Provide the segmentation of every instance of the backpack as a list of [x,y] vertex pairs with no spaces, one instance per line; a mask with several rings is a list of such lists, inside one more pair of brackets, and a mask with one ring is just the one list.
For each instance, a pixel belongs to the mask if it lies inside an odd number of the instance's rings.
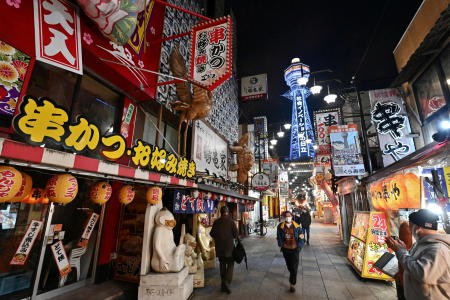
[[247,257],[246,252],[240,240],[238,238],[237,243],[233,249],[233,253],[232,253],[234,261],[239,264],[241,263],[244,258],[245,260],[246,268],[248,271],[247,261]]

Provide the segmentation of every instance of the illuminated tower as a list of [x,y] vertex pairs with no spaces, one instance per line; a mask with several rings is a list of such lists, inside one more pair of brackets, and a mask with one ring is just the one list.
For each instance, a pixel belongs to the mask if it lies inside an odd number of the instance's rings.
[[313,148],[314,140],[313,128],[309,114],[306,100],[311,94],[310,90],[306,87],[310,74],[310,70],[308,66],[300,62],[300,59],[294,58],[290,66],[285,70],[284,77],[287,84],[290,88],[290,90],[282,95],[293,102],[292,107],[292,122],[290,148],[290,160],[308,159],[314,157],[315,153]]

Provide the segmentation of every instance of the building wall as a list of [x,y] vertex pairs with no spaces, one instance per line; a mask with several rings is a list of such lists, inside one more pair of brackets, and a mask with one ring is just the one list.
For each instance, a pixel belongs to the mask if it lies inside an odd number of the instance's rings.
[[450,3],[450,0],[424,0],[421,6],[406,30],[403,36],[396,47],[393,52],[398,71],[400,71],[407,63],[409,59],[414,52],[420,45],[435,23],[443,11],[447,8]]

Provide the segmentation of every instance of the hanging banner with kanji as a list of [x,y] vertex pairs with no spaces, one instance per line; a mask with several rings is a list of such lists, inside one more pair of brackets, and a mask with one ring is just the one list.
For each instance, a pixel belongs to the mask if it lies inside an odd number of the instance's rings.
[[92,213],[86,225],[82,235],[78,243],[79,246],[83,247],[87,247],[89,242],[90,237],[92,233],[99,218],[99,215],[95,213]]
[[317,156],[318,154],[331,155],[331,145],[329,135],[329,127],[335,125],[340,125],[342,121],[341,114],[339,109],[331,109],[327,110],[320,110],[314,112],[314,120],[316,129],[317,143],[318,148],[316,151]]
[[331,145],[332,147],[332,163],[335,175],[336,176],[352,176],[363,175],[365,174],[365,170],[363,158],[361,152],[358,134],[357,124],[350,124],[346,125],[334,125],[329,127]]
[[230,78],[232,73],[232,24],[231,17],[227,16],[219,19],[202,23],[193,27],[192,32],[192,45],[191,52],[190,75],[192,81],[201,86],[211,91]]
[[81,40],[80,20],[78,7],[69,1],[65,0],[34,0],[34,12],[35,32],[36,56],[37,60],[42,61],[57,67],[74,72],[78,74],[83,74]]
[[71,271],[71,267],[65,250],[62,241],[59,241],[50,246],[50,247],[52,251],[53,255],[54,258],[61,276],[65,276],[69,274]]
[[24,265],[26,262],[30,252],[39,233],[44,222],[36,220],[32,220],[27,229],[13,257],[10,262],[10,265]]
[[369,95],[371,106],[371,118],[378,134],[379,146],[383,156],[383,163],[385,167],[397,161],[415,151],[414,138],[407,136],[411,133],[408,115],[404,107],[402,99],[397,89],[381,89],[369,91]]
[[201,213],[212,213],[214,210],[214,201],[209,198],[200,196],[196,198],[196,197],[191,196],[183,191],[179,190],[174,190],[173,212],[176,213],[190,214]]

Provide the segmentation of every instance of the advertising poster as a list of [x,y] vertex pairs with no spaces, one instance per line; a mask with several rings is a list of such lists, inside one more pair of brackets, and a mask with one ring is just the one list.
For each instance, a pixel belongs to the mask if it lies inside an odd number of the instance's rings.
[[350,239],[348,253],[348,259],[359,272],[362,272],[363,265],[364,263],[364,259],[365,243],[357,238],[351,235]]
[[369,220],[369,226],[367,234],[363,269],[362,272],[362,277],[369,278],[384,280],[393,280],[393,278],[383,273],[372,265],[386,252],[388,251],[388,247],[385,240],[388,235],[388,224],[386,216],[384,212],[371,212]]
[[329,127],[335,125],[341,124],[341,115],[339,109],[334,109],[332,110],[320,110],[314,112],[314,119],[316,131],[317,140],[316,141],[318,148],[316,151],[317,155],[321,154],[326,155],[331,155],[331,145],[329,133]]
[[214,210],[214,200],[207,198],[193,197],[183,191],[179,190],[175,190],[174,195],[173,209],[173,213],[193,214],[200,213],[212,213]]
[[263,160],[267,158],[268,156],[268,140],[266,134],[267,136],[267,118],[264,116],[260,116],[258,117],[254,117],[254,138],[255,142],[254,155],[255,161],[259,160],[259,159]]
[[267,74],[261,74],[257,75],[251,76],[241,78],[241,100],[244,101],[259,99],[267,99]]
[[336,176],[351,176],[364,175],[365,171],[363,158],[361,152],[359,140],[357,124],[349,124],[347,125],[334,125],[329,127],[332,150],[332,164]]
[[63,245],[61,241],[59,241],[50,246],[51,249],[56,263],[61,276],[65,276],[69,274],[71,271],[71,267],[65,250]]
[[369,213],[355,213],[353,219],[352,227],[351,231],[351,235],[363,241],[364,242],[366,241],[366,237],[369,224]]
[[99,218],[99,215],[95,213],[92,213],[86,225],[82,235],[78,243],[79,246],[83,247],[87,247],[91,235]]
[[404,107],[402,99],[397,89],[382,89],[369,91],[369,95],[371,106],[371,118],[378,134],[379,146],[383,154],[383,163],[385,167],[397,161],[415,151],[415,145],[412,137],[407,137],[411,133],[408,115]]
[[27,229],[13,257],[10,262],[10,265],[25,265],[28,258],[30,252],[39,233],[43,224],[43,221],[32,220]]
[[221,176],[226,178],[227,176],[228,147],[226,142],[219,136],[204,122],[199,120],[200,121],[195,121],[194,132],[194,139],[193,148],[194,160],[196,164],[197,171],[202,172],[209,172],[210,176],[214,174],[219,177]]

